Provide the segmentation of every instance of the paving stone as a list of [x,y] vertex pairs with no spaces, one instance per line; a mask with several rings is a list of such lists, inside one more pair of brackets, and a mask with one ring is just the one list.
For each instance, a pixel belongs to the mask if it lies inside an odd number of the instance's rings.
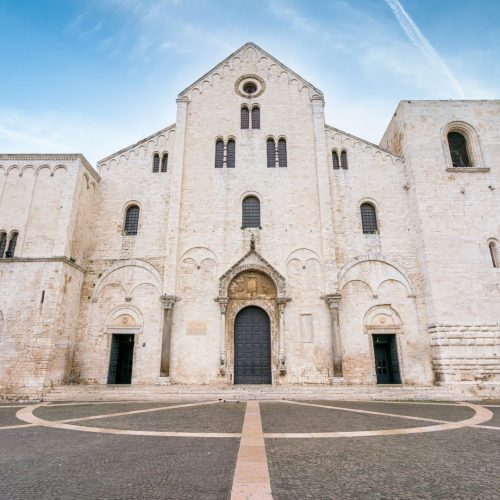
[[18,425],[26,423],[17,419],[15,415],[20,408],[18,407],[0,407],[0,426]]

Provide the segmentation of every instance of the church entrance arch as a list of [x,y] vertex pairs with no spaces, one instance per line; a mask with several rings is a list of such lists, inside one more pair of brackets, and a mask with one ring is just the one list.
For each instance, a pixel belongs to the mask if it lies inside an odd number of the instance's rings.
[[261,308],[254,306],[249,306],[239,311],[235,319],[234,334],[234,384],[271,384],[272,380],[271,375],[271,352],[270,319],[267,313]]

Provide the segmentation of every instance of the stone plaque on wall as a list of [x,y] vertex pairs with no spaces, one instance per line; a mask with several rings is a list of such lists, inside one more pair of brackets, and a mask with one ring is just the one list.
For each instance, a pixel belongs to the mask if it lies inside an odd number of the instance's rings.
[[302,343],[309,343],[313,342],[313,320],[311,314],[301,314],[300,319],[301,339]]
[[198,336],[202,336],[207,334],[207,325],[205,322],[197,321],[187,321],[186,324],[186,333],[187,335]]

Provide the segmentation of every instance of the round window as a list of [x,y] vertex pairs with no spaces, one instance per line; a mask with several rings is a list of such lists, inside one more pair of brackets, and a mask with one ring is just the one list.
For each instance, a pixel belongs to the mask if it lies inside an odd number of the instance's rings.
[[250,81],[248,82],[247,82],[243,85],[243,89],[244,93],[249,94],[254,94],[257,90],[257,86],[254,82]]

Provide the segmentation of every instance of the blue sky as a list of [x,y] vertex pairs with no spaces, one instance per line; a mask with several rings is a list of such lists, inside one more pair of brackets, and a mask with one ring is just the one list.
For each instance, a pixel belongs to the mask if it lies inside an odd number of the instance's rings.
[[327,123],[374,142],[378,143],[399,101],[403,99],[500,99],[500,0],[250,0],[0,0],[0,152],[82,152],[92,163],[175,122],[175,98],[179,92],[247,41],[253,41],[322,90],[325,94]]

